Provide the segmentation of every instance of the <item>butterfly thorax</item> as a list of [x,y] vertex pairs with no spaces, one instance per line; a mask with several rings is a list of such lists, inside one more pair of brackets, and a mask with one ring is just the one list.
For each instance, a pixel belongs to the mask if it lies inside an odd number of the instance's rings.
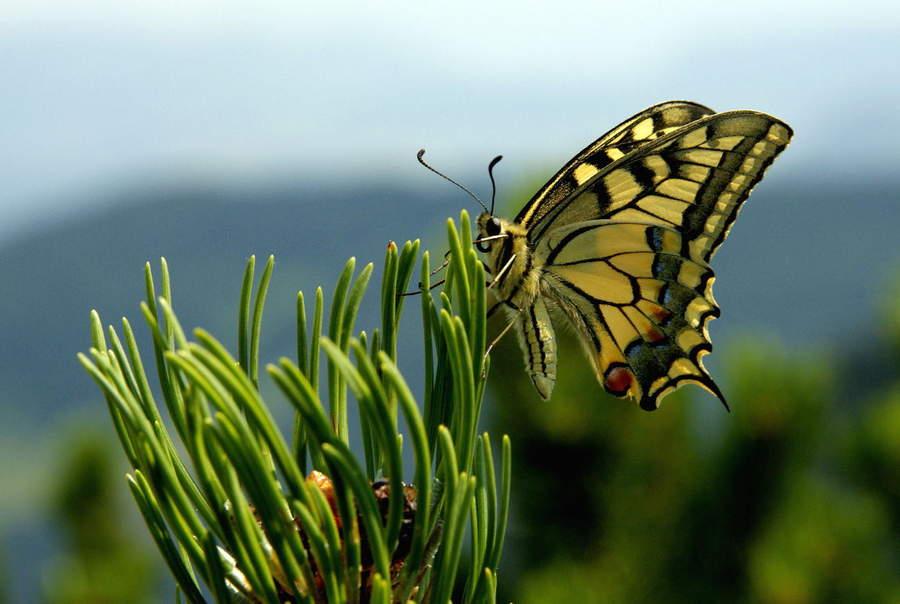
[[482,213],[477,220],[479,240],[488,239],[478,244],[479,249],[485,253],[487,266],[492,284],[492,289],[498,298],[514,309],[528,306],[538,293],[538,284],[539,272],[534,265],[534,255],[528,244],[525,228],[518,224],[493,216],[488,213]]

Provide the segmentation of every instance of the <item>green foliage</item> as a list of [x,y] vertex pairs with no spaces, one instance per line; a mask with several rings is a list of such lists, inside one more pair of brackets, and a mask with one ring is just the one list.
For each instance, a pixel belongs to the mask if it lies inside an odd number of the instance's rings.
[[[309,324],[304,294],[297,296],[297,357],[265,368],[296,413],[291,442],[283,439],[259,390],[259,344],[262,310],[274,262],[270,257],[254,294],[254,259],[247,264],[238,312],[238,353],[236,359],[210,334],[198,328],[190,341],[173,313],[168,267],[163,260],[159,294],[148,264],[146,271],[147,299],[141,310],[153,336],[156,375],[173,434],[162,419],[130,324],[123,319],[123,340],[112,326],[105,334],[97,314],[92,315],[92,350],[78,358],[100,387],[131,467],[128,484],[152,535],[187,601],[202,602],[205,589],[218,601],[283,602],[447,602],[458,584],[462,586],[461,602],[493,601],[508,514],[511,464],[509,439],[503,438],[500,472],[495,470],[490,436],[476,432],[485,382],[485,276],[471,244],[469,218],[463,213],[459,230],[448,220],[450,254],[445,285],[436,302],[430,293],[428,253],[422,255],[422,306],[424,325],[426,385],[421,409],[396,364],[398,329],[407,286],[418,258],[418,242],[387,248],[381,290],[382,325],[370,334],[354,331],[354,321],[372,273],[372,264],[355,273],[355,260],[348,261],[336,284],[326,325],[322,289],[316,291]],[[351,450],[348,410],[351,393],[359,411],[363,459],[357,459]],[[414,487],[406,485],[402,450],[407,439],[412,446]],[[320,379],[320,358],[325,360],[325,379]],[[468,533],[468,557],[462,559]],[[408,435],[401,433],[401,415]]]
[[53,493],[52,510],[65,551],[53,563],[44,576],[45,599],[49,602],[149,602],[155,579],[150,560],[126,529],[127,524],[115,491],[117,486],[113,481],[114,471],[110,448],[104,439],[85,433],[64,446],[67,452],[57,471],[60,478]]
[[900,302],[900,270],[896,270],[892,280],[886,287],[887,293],[882,299],[882,313],[883,317],[878,326],[880,333],[888,344],[891,352],[895,358],[900,358]]
[[889,554],[897,543],[881,500],[873,496],[839,489],[820,478],[801,476],[791,487],[755,539],[748,552],[746,572],[750,593],[756,601],[774,602],[893,602],[900,594],[896,567]]
[[857,430],[853,433],[850,452],[850,468],[861,484],[871,491],[884,494],[893,517],[900,524],[900,437],[900,380],[896,380],[882,396],[877,397],[863,415]]
[[[668,399],[659,411],[649,414],[604,394],[571,341],[561,349],[561,374],[552,403],[541,403],[522,374],[520,354],[510,346],[495,353],[493,384],[503,384],[493,419],[515,438],[521,452],[514,481],[513,563],[503,584],[516,589],[502,595],[521,603],[756,601],[789,603],[830,601],[893,602],[900,598],[900,567],[896,545],[900,540],[900,404],[898,375],[887,390],[869,393],[867,401],[840,401],[837,364],[817,354],[791,355],[770,339],[746,339],[725,356],[727,393],[734,413],[722,415],[699,389],[684,388]],[[853,416],[854,405],[862,405],[863,413]]]

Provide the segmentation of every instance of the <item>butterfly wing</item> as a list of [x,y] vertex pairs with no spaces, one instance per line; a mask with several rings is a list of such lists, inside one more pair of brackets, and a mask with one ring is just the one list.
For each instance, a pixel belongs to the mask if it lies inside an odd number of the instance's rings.
[[559,203],[564,200],[585,181],[585,175],[612,163],[642,145],[654,140],[703,117],[714,113],[712,109],[696,103],[685,101],[669,101],[651,107],[631,117],[597,139],[573,158],[544,185],[521,210],[515,221],[527,228],[538,222]]
[[598,218],[656,223],[678,229],[684,236],[682,255],[706,263],[725,238],[741,206],[766,169],[790,141],[793,132],[785,123],[765,114],[749,111],[733,111],[704,117],[639,147],[629,154],[601,168],[586,161],[572,171],[582,173],[581,184],[529,226],[528,238],[533,244],[551,231],[570,224]]
[[684,238],[676,229],[643,223],[598,220],[574,224],[552,231],[536,250],[537,259],[544,265],[542,285],[546,294],[572,320],[601,383],[607,391],[616,396],[632,396],[644,409],[655,410],[661,397],[683,384],[691,382],[701,385],[725,402],[721,393],[702,365],[701,356],[711,350],[707,322],[720,314],[712,294],[713,272],[706,263],[683,256]]

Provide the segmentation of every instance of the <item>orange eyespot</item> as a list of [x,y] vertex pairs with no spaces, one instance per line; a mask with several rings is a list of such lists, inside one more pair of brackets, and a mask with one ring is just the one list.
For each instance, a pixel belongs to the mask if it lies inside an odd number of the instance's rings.
[[624,366],[619,365],[610,367],[607,371],[604,380],[604,386],[610,393],[616,396],[623,396],[627,394],[630,387],[634,381],[634,377],[631,371]]

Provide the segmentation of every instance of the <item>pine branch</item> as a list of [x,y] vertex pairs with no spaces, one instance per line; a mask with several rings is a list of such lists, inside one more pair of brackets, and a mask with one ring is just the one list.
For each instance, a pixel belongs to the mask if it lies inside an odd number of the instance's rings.
[[[485,275],[472,246],[468,215],[461,213],[459,229],[448,220],[449,257],[443,290],[433,298],[428,252],[421,255],[425,388],[419,405],[397,365],[397,345],[405,292],[419,258],[419,241],[387,247],[381,289],[381,327],[368,335],[353,329],[372,271],[371,263],[355,275],[355,260],[348,261],[337,282],[324,336],[325,315],[322,288],[317,289],[309,322],[303,292],[297,293],[297,359],[283,358],[265,370],[296,413],[290,442],[282,436],[259,389],[260,320],[275,261],[270,257],[254,292],[255,258],[246,265],[239,305],[237,359],[211,334],[198,328],[189,341],[173,311],[168,267],[163,259],[159,298],[149,264],[145,268],[147,299],[140,307],[152,334],[157,381],[174,435],[163,421],[131,327],[123,320],[124,345],[111,325],[105,334],[97,312],[91,314],[92,349],[78,358],[104,394],[110,415],[132,469],[127,481],[149,529],[186,600],[202,603],[208,593],[215,601],[333,603],[448,602],[456,585],[464,585],[460,602],[493,602],[509,507],[511,451],[508,437],[502,439],[500,473],[495,471],[490,435],[477,433],[485,380]],[[351,453],[348,415],[350,393],[359,413],[363,460]],[[414,468],[403,468],[402,443],[412,447]],[[404,437],[399,430],[401,413],[409,432]],[[319,359],[324,354],[326,370],[321,380]],[[467,562],[462,561],[467,532],[469,536]],[[320,394],[321,383],[327,384],[327,401]]]

